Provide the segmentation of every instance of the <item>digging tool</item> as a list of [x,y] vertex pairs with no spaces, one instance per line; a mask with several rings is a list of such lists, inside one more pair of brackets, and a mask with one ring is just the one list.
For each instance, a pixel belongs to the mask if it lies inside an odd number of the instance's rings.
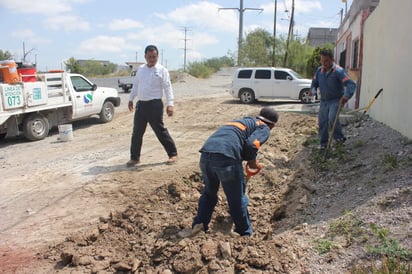
[[351,114],[357,112],[363,111],[362,116],[368,111],[373,103],[383,90],[382,87],[377,93],[371,100],[366,107],[356,109],[346,112],[346,114]]
[[333,137],[339,117],[340,112],[343,106],[343,104],[339,103],[338,110],[337,110],[333,125],[328,141],[324,154],[324,160],[326,159],[328,151],[329,151],[332,141]]
[[371,106],[379,95],[382,93],[383,89],[384,88],[381,88],[368,104],[364,111],[359,119],[360,121],[362,118],[370,108]]
[[[257,169],[251,169],[247,163],[246,163],[245,167],[246,177],[246,182],[248,182],[251,177],[257,174],[261,171],[261,168]],[[251,191],[252,187],[249,187],[248,194]]]

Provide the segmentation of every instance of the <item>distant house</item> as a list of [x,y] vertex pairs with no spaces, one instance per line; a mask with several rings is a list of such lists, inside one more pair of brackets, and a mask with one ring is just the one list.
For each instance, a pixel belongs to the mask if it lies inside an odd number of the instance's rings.
[[335,62],[345,69],[349,72],[350,77],[358,83],[357,87],[356,96],[349,103],[350,108],[359,108],[360,85],[361,87],[360,78],[362,70],[364,26],[366,21],[369,16],[379,4],[379,0],[354,0],[350,8],[338,30],[335,48]]
[[315,47],[319,47],[330,43],[335,44],[337,37],[337,33],[338,29],[336,28],[325,28],[311,27],[313,28],[309,28],[308,34],[306,40],[306,41],[310,46]]

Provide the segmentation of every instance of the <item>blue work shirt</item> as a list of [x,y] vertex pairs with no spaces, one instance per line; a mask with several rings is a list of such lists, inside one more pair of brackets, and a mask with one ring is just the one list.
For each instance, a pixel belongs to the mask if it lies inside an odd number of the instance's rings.
[[339,99],[343,96],[350,98],[352,97],[356,89],[356,83],[350,79],[348,75],[344,69],[334,63],[330,71],[328,73],[321,65],[317,70],[312,80],[311,88],[312,92],[312,96],[316,94],[316,91],[319,87],[320,93],[320,100],[328,100]]
[[250,117],[245,117],[242,119],[236,120],[227,123],[222,126],[208,138],[203,146],[200,150],[200,152],[218,153],[239,161],[245,160],[247,161],[256,159],[258,151],[261,145],[267,141],[270,135],[270,128],[262,121],[256,118]]

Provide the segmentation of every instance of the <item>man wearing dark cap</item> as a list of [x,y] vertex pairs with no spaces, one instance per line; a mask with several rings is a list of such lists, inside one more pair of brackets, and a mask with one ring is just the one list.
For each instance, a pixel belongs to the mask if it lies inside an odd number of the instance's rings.
[[235,226],[234,231],[243,236],[248,236],[252,235],[252,228],[247,207],[248,205],[248,199],[246,195],[246,180],[243,169],[242,162],[247,161],[248,168],[259,170],[264,166],[256,159],[259,148],[267,141],[270,135],[270,131],[275,125],[278,120],[278,113],[273,109],[269,107],[264,107],[256,118],[250,117],[246,117],[226,123],[210,136],[201,149],[200,166],[204,183],[204,189],[198,203],[198,211],[192,225],[193,233],[203,230],[207,231],[213,212],[218,200],[217,192],[221,183],[228,202],[229,210]]

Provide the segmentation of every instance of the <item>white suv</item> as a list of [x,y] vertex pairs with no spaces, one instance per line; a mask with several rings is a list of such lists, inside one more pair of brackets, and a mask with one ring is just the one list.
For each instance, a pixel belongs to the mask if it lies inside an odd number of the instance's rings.
[[249,68],[241,68],[237,69],[233,77],[230,93],[234,98],[240,98],[242,103],[249,104],[260,98],[275,99],[290,99],[299,100],[303,103],[311,103],[311,98],[309,94],[311,83],[311,79],[305,79],[295,71],[285,68],[261,67],[251,67]]

